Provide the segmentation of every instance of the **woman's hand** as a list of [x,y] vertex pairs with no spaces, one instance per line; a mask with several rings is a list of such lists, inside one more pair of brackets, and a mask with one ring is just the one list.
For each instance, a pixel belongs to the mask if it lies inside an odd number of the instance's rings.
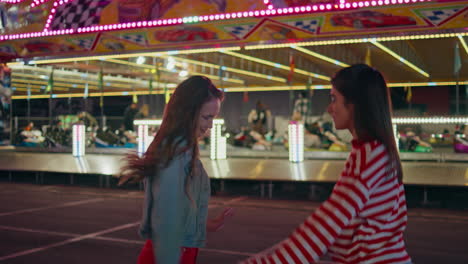
[[209,219],[208,218],[206,227],[208,232],[215,232],[223,228],[225,221],[227,218],[232,217],[234,210],[233,208],[227,208],[223,210],[223,212],[216,217],[211,219]]

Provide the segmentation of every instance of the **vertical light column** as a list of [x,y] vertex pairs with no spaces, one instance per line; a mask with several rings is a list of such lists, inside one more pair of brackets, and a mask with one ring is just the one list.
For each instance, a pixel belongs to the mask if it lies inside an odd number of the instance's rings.
[[304,159],[304,127],[302,123],[294,121],[290,121],[288,128],[289,134],[289,158],[290,162],[302,162]]
[[226,159],[227,157],[226,145],[227,143],[227,138],[223,136],[219,136],[221,137],[218,137],[217,146],[218,149],[217,154],[217,159]]
[[397,128],[397,125],[395,124],[392,125],[393,128],[394,136],[396,144],[396,146],[399,152],[399,136]]
[[86,143],[85,134],[85,125],[83,124],[74,124],[72,130],[72,150],[73,156],[77,157],[84,156],[85,154],[85,147]]
[[140,119],[138,120],[134,120],[134,125],[138,126],[137,127],[137,142],[138,144],[137,151],[140,156],[144,154],[148,148],[154,138],[154,137],[148,135],[150,125],[151,126],[161,126],[162,122],[162,119]]
[[138,141],[137,139],[138,145],[138,155],[143,155],[146,151],[148,147],[148,125],[146,124],[139,124],[138,127],[137,132],[138,130]]
[[213,160],[222,159],[226,159],[227,154],[226,153],[226,137],[221,136],[221,131],[224,124],[224,120],[222,119],[216,119],[214,120],[213,121],[213,126],[211,130],[210,141],[210,158]]

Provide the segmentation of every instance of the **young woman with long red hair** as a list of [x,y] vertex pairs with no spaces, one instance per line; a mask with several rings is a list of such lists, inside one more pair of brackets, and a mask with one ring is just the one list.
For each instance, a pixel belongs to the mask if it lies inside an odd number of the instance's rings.
[[192,76],[178,85],[170,99],[165,109],[161,126],[154,139],[143,157],[133,154],[128,156],[127,163],[122,169],[119,183],[145,181],[145,196],[143,208],[143,217],[139,232],[141,236],[147,240],[138,258],[138,264],[195,264],[199,247],[204,247],[206,238],[206,231],[215,231],[223,226],[225,218],[231,214],[231,209],[226,209],[216,218],[208,220],[208,203],[210,195],[210,181],[199,158],[198,140],[207,133],[212,126],[213,119],[218,115],[224,94],[208,78],[201,76]]

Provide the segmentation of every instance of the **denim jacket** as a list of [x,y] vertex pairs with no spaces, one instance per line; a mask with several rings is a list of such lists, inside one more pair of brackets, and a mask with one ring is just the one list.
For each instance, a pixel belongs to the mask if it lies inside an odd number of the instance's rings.
[[191,155],[188,151],[174,158],[166,168],[160,169],[154,177],[145,177],[145,196],[143,208],[143,217],[139,232],[143,238],[152,240],[156,263],[161,264],[174,264],[179,262],[181,247],[204,247],[206,239],[206,224],[210,194],[210,182],[206,172],[200,160],[196,161],[194,176],[190,183],[189,192],[191,198],[188,197],[185,190],[185,182],[188,177]]

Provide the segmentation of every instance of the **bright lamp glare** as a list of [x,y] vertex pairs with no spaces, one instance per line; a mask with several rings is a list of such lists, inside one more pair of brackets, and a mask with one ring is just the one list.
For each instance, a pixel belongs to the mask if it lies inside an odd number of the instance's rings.
[[136,63],[140,65],[144,64],[146,59],[144,58],[146,57],[140,56],[139,56],[136,61]]
[[183,70],[179,72],[179,76],[182,77],[186,77],[188,75],[188,71],[184,70]]

